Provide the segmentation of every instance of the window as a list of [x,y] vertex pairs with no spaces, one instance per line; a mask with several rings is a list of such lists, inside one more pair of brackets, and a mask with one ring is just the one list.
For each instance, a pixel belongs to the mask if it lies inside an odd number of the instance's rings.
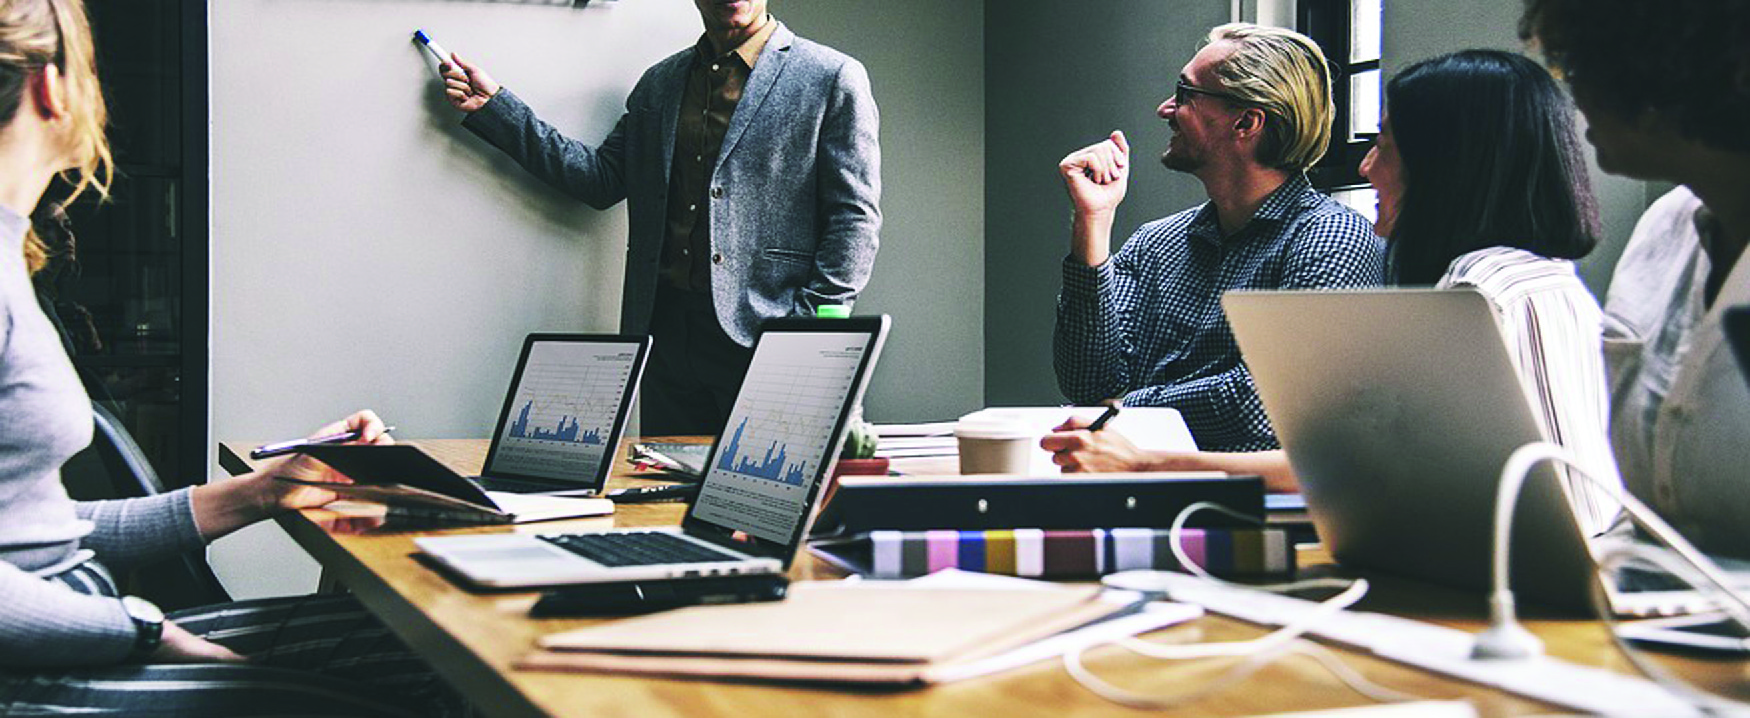
[[1373,194],[1359,174],[1359,165],[1379,131],[1382,97],[1382,0],[1299,0],[1297,21],[1299,30],[1319,43],[1333,66],[1333,99],[1335,110],[1332,144],[1326,155],[1309,173],[1313,185],[1368,216],[1374,212]]
[[[98,203],[95,192],[87,192],[65,210],[77,242],[77,262],[60,271],[39,275],[39,287],[66,329],[73,362],[92,397],[120,418],[161,479],[172,489],[205,478],[212,450],[207,438],[207,124],[206,0],[131,0],[127,2],[88,2],[99,72],[111,115],[110,137],[117,165],[109,203]],[[51,188],[50,199],[64,198],[66,186]]]

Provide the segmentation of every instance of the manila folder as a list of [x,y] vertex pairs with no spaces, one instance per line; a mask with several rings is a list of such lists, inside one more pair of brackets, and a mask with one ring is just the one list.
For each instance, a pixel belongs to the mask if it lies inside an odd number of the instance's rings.
[[788,598],[779,602],[693,607],[613,622],[545,637],[539,650],[519,662],[519,667],[546,670],[602,671],[806,682],[905,684],[929,683],[932,669],[1000,653],[1126,610],[1125,605],[1099,600],[1099,587],[1070,587],[1047,589],[942,589],[846,583],[805,583],[792,586]]

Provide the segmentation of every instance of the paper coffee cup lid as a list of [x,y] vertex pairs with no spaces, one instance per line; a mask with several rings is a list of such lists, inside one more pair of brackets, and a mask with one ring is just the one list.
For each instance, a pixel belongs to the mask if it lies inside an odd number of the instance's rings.
[[1018,439],[1031,438],[1035,432],[1030,431],[1025,423],[1015,418],[989,414],[981,415],[974,413],[961,418],[956,424],[954,432],[957,437],[976,439]]

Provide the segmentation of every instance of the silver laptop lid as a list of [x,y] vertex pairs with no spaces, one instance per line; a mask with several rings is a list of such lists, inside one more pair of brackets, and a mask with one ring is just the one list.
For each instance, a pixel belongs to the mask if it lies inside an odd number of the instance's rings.
[[[1339,562],[1475,589],[1488,589],[1494,508],[1500,471],[1511,452],[1525,443],[1544,439],[1532,414],[1532,402],[1513,367],[1488,300],[1473,290],[1386,289],[1365,291],[1231,292],[1222,300],[1233,331],[1272,424],[1296,472],[1320,538]],[[1546,465],[1525,485],[1513,526],[1512,586],[1533,601],[1568,608],[1585,608],[1596,571],[1562,488]]]

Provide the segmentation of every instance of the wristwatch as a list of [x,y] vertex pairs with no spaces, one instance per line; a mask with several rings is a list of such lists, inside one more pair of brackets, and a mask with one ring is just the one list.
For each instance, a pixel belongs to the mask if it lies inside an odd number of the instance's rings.
[[161,642],[165,617],[159,607],[144,599],[134,596],[125,596],[121,600],[124,610],[134,623],[136,630],[136,638],[134,646],[129,656],[131,660],[142,659],[155,651]]

